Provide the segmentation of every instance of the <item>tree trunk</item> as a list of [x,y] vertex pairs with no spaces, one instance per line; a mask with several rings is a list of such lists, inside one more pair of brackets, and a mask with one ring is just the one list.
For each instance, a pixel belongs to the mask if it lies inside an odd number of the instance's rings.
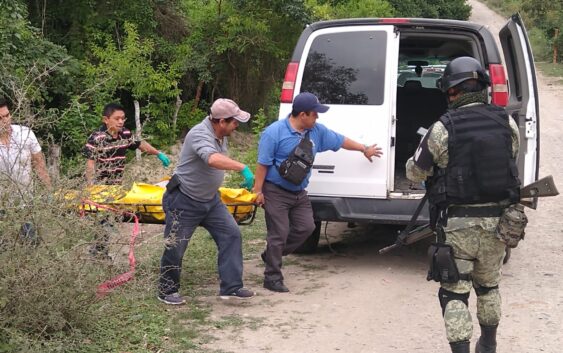
[[177,124],[177,116],[178,118],[179,111],[182,105],[182,101],[179,94],[176,97],[176,101],[174,114],[173,116],[172,125],[174,133],[176,132]]
[[559,28],[555,28],[554,36],[553,41],[553,64],[556,64],[558,59],[558,52],[557,41],[559,34]]
[[[142,126],[141,127],[140,116],[140,106],[138,100],[134,100],[135,116],[135,121],[136,131],[135,136],[137,140],[141,140]],[[136,160],[139,161],[141,160],[141,153],[140,149],[136,149]]]
[[53,144],[49,146],[48,165],[48,173],[52,181],[53,182],[58,181],[60,174],[60,172],[61,147],[57,144]]
[[46,12],[47,0],[44,0],[41,14],[41,35],[44,36],[45,36],[45,28],[46,16]]
[[196,89],[196,94],[194,100],[194,104],[192,108],[192,113],[198,107],[200,99],[201,99],[201,95],[204,83],[203,81],[199,81],[198,85]]

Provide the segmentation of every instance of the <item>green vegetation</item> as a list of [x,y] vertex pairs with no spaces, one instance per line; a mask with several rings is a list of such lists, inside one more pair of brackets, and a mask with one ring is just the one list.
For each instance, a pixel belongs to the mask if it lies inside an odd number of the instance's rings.
[[[12,114],[17,121],[24,122],[35,130],[48,153],[61,148],[65,172],[75,164],[85,137],[100,124],[100,110],[109,101],[119,101],[127,107],[127,126],[132,129],[142,128],[142,135],[158,148],[165,149],[176,141],[183,131],[201,120],[213,100],[219,97],[231,97],[245,109],[256,115],[263,108],[269,122],[274,118],[272,107],[277,106],[280,86],[288,59],[304,25],[313,21],[346,17],[376,17],[409,16],[467,19],[469,8],[462,0],[443,2],[410,1],[407,6],[401,1],[301,0],[246,1],[236,0],[207,1],[189,0],[158,1],[154,0],[95,1],[87,0],[44,2],[33,0],[0,0],[3,11],[0,23],[0,48],[3,58],[0,68],[0,95],[6,96],[13,104]],[[136,101],[142,126],[137,126],[132,118]],[[247,129],[253,130],[253,121]]]
[[541,62],[549,62],[553,64],[554,69],[546,72],[548,74],[557,74],[561,69],[556,68],[563,65],[563,15],[563,5],[562,1],[540,0],[483,0],[486,4],[505,16],[509,16],[515,13],[520,12],[527,27],[528,33],[533,49],[536,61]]
[[558,82],[559,84],[563,84],[563,64],[540,63],[539,63],[537,63],[537,67],[541,70],[541,72],[550,76],[559,77]]
[[[96,286],[115,275],[127,271],[126,250],[128,231],[124,230],[110,241],[115,262],[96,261],[88,255],[87,248],[91,243],[100,218],[89,216],[81,218],[75,213],[64,212],[56,206],[61,200],[44,200],[40,197],[36,200],[38,207],[26,216],[37,224],[44,241],[38,246],[19,241],[18,230],[24,215],[9,211],[0,225],[2,230],[0,281],[0,352],[155,352],[159,350],[169,352],[202,352],[201,345],[213,339],[206,334],[209,327],[221,329],[235,325],[241,320],[246,327],[256,327],[259,322],[252,318],[231,318],[210,319],[210,306],[201,298],[217,296],[216,245],[207,232],[200,227],[194,234],[184,260],[182,279],[182,293],[188,297],[188,304],[179,308],[171,308],[156,301],[156,284],[162,247],[161,226],[153,226],[157,231],[136,248],[137,267],[134,279],[101,299],[95,297]],[[242,226],[244,260],[257,258],[265,243],[263,214],[259,214],[251,226]],[[55,217],[60,211],[66,216]],[[121,225],[126,229],[131,229],[131,225]]]

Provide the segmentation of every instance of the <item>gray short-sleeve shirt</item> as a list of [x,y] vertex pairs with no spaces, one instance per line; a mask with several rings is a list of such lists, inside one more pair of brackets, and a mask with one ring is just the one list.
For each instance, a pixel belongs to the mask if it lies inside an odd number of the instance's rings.
[[197,201],[204,202],[212,200],[218,191],[218,188],[222,185],[225,171],[208,166],[208,158],[215,153],[220,153],[227,156],[227,138],[218,139],[215,134],[210,120],[207,116],[203,121],[192,128],[187,135],[184,141],[175,172],[178,176],[181,183],[180,190],[185,194]]

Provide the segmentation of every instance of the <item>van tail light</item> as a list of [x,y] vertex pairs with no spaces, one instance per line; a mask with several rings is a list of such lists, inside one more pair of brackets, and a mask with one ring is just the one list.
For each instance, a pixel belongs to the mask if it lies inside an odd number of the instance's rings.
[[508,87],[504,69],[503,65],[499,64],[489,64],[489,70],[491,82],[492,99],[491,103],[495,105],[503,107],[507,106],[508,102]]
[[281,95],[280,99],[281,103],[291,103],[293,99],[293,96],[296,80],[298,68],[298,62],[290,62],[287,67],[282,87]]

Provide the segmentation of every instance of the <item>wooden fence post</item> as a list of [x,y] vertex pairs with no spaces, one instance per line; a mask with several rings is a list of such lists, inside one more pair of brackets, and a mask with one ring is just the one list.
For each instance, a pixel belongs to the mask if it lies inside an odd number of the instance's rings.
[[48,173],[50,177],[53,182],[59,180],[60,174],[61,147],[56,144],[52,144],[49,146],[48,165]]
[[[142,128],[140,120],[140,107],[139,102],[138,100],[134,100],[135,116],[135,121],[136,131],[135,135],[137,140],[141,139]],[[135,150],[136,154],[136,161],[141,161],[141,152],[140,148]]]

